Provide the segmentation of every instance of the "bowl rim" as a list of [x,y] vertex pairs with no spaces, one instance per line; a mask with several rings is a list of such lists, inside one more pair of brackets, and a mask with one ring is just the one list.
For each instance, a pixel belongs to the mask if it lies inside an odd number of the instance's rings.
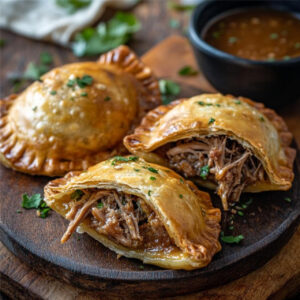
[[[218,0],[205,0],[198,5],[194,10],[190,19],[188,35],[190,40],[195,47],[209,55],[213,55],[220,58],[224,59],[228,61],[235,61],[241,64],[249,65],[268,66],[290,66],[296,63],[300,63],[300,57],[291,58],[287,60],[277,60],[273,61],[261,60],[253,60],[240,57],[228,53],[218,49],[214,47],[208,43],[204,40],[196,29],[196,25],[200,14],[209,4],[214,3],[218,6]],[[215,18],[219,15],[211,17]],[[237,5],[240,2],[236,1]],[[265,2],[266,6],[269,5]]]

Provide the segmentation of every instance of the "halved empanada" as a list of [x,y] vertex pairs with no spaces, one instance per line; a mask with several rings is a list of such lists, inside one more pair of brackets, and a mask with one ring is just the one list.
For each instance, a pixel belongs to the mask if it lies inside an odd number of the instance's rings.
[[224,209],[228,210],[228,202],[238,201],[241,192],[256,192],[272,190],[286,190],[290,188],[294,177],[292,169],[295,154],[295,150],[289,147],[292,137],[283,120],[273,110],[265,108],[264,105],[244,98],[236,98],[219,94],[204,94],[192,98],[179,100],[167,106],[161,106],[149,112],[135,132],[124,139],[125,146],[132,152],[139,155],[148,161],[167,165],[188,178],[193,178],[202,185],[213,189],[217,187],[217,191],[221,198]]
[[110,249],[123,256],[140,259],[145,263],[157,265],[165,268],[189,270],[206,266],[211,260],[214,254],[221,249],[218,239],[220,228],[219,224],[221,217],[219,209],[213,208],[208,193],[199,191],[192,182],[184,180],[173,171],[161,166],[147,163],[137,157],[123,157],[119,156],[98,164],[77,176],[68,175],[63,178],[52,181],[45,188],[45,201],[50,207],[70,221],[69,227],[62,238],[62,243],[67,240],[77,227],[91,236]]
[[53,176],[61,175],[72,170],[82,170],[96,163],[126,150],[122,145],[122,138],[136,126],[146,112],[160,104],[160,94],[157,80],[153,76],[151,70],[143,64],[127,46],[121,46],[101,56],[98,62],[80,62],[67,65],[54,69],[43,76],[41,81],[35,82],[19,95],[13,95],[4,100],[0,100],[0,160],[4,165],[25,173]]

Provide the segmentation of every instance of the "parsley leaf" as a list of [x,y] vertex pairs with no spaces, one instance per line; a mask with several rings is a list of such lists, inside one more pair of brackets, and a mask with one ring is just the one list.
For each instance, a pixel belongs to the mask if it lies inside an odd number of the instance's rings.
[[292,202],[291,198],[287,197],[284,198],[285,201],[290,203],[291,202]]
[[235,243],[237,244],[244,239],[244,236],[243,235],[239,235],[237,236],[221,236],[221,240],[226,243],[231,243],[229,244]]
[[116,163],[117,162],[124,162],[137,161],[139,158],[136,156],[123,157],[121,156],[115,156],[113,159],[112,163],[110,164],[115,165]]
[[154,173],[158,173],[158,170],[154,168],[150,167],[147,168],[147,169],[152,172]]
[[215,119],[214,118],[210,118],[209,122],[207,123],[210,124],[211,124],[215,122]]
[[52,54],[50,54],[47,52],[42,52],[40,55],[40,62],[43,64],[48,65],[53,63],[53,59],[51,55]]
[[104,203],[100,202],[97,204],[97,208],[103,208],[103,204]]
[[150,179],[151,180],[153,181],[156,180],[156,177],[151,176]]
[[87,28],[82,31],[75,36],[75,40],[72,46],[73,51],[76,56],[93,55],[103,53],[117,47],[122,44],[124,44],[130,39],[131,35],[139,30],[141,26],[140,22],[136,18],[132,13],[117,12],[112,19],[111,19],[106,23],[102,22],[95,28]]
[[174,97],[171,96],[177,96],[180,92],[180,86],[175,82],[171,80],[164,79],[160,79],[162,80],[159,80],[159,85],[160,91],[162,95],[162,100],[164,105],[169,104],[173,99],[174,101]]
[[178,72],[179,75],[184,76],[193,76],[198,74],[198,71],[191,66],[187,65],[187,66],[182,67]]
[[200,177],[205,180],[206,180],[208,175],[209,175],[210,169],[208,165],[201,167],[200,172]]
[[47,72],[49,70],[47,66],[43,65],[39,65],[32,62],[31,62],[28,64],[23,76],[24,76],[25,79],[30,80],[39,80],[41,76]]
[[76,200],[76,201],[80,200],[84,193],[82,190],[78,190],[78,189],[76,190],[72,193],[70,197],[72,200]]
[[31,196],[28,196],[26,193],[22,195],[22,207],[28,209],[39,208],[40,205],[42,201],[41,195],[39,194],[35,194]]
[[81,9],[90,5],[91,1],[92,0],[56,0],[56,5],[61,7],[67,10],[70,14],[75,12],[79,9]]

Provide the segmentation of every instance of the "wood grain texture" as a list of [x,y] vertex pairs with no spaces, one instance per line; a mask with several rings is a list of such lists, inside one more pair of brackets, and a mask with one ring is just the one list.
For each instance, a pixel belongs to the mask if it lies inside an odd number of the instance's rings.
[[[274,299],[284,299],[287,293],[294,293],[299,285],[299,241],[299,229],[291,241],[283,250],[262,268],[242,278],[224,286],[185,297],[177,297],[181,299],[265,299],[269,296]],[[0,268],[1,280],[0,289],[10,295],[14,299],[95,299],[107,299],[107,294],[79,289],[61,282],[49,276],[39,274],[19,260],[4,248],[0,246]],[[22,72],[29,61],[37,61],[40,53],[44,51],[50,52],[54,57],[54,65],[57,66],[68,62],[79,61],[69,50],[46,43],[41,43],[18,36],[5,31],[0,31],[0,36],[6,40],[6,46],[0,50],[0,96],[10,94],[12,86],[7,79],[7,74],[12,71]],[[143,29],[135,35],[135,39],[129,45],[139,54],[145,53],[153,46],[172,33],[181,33],[188,21],[188,14],[171,11],[166,9],[167,1],[154,0],[144,1],[133,10],[143,24]],[[176,55],[179,39],[175,37],[177,45],[174,49],[173,63],[169,63],[167,69],[162,62],[163,76],[173,78],[182,65],[193,63],[192,55],[189,51],[189,47],[185,39],[180,42],[185,54]],[[300,126],[299,122],[300,108],[300,103],[286,106],[278,112],[285,117],[285,119],[300,144]],[[159,45],[154,50],[149,52],[145,60],[154,55],[158,57],[167,51],[166,46]],[[170,29],[169,23],[170,18],[180,19],[181,25],[180,30]],[[191,80],[196,83],[195,87],[205,90],[206,88],[203,84],[197,85],[197,81],[190,78],[178,79],[191,85]],[[185,85],[181,96],[190,95],[198,91]],[[113,11],[108,11],[104,17],[105,20],[110,17]],[[171,46],[174,36],[165,45]],[[44,222],[40,222],[41,226],[49,226]],[[60,225],[65,226],[65,222],[61,221]],[[116,299],[123,298],[121,293]],[[45,269],[46,264],[39,266]],[[35,190],[39,190],[38,186],[34,186]],[[19,216],[14,215],[14,219]],[[152,66],[156,68],[157,64]]]

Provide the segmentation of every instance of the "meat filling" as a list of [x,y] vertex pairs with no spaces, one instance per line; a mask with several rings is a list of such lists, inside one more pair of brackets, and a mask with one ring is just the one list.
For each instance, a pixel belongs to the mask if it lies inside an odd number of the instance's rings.
[[101,234],[106,235],[109,239],[113,240],[119,244],[129,248],[153,250],[154,251],[172,251],[177,247],[169,236],[164,226],[155,213],[142,199],[137,196],[111,190],[88,189],[80,192],[80,199],[77,199],[71,203],[71,208],[66,216],[67,219],[71,221],[66,231],[61,240],[62,243],[68,240],[77,227],[84,219],[89,218],[91,227]]
[[168,160],[171,167],[186,177],[199,177],[204,180],[208,180],[218,184],[217,194],[221,197],[223,208],[228,211],[228,203],[238,201],[242,192],[246,186],[259,180],[263,181],[266,177],[264,169],[260,161],[252,154],[250,150],[246,149],[236,141],[230,139],[223,135],[222,136],[200,137],[186,139],[170,144],[158,149],[158,153],[165,156]]

